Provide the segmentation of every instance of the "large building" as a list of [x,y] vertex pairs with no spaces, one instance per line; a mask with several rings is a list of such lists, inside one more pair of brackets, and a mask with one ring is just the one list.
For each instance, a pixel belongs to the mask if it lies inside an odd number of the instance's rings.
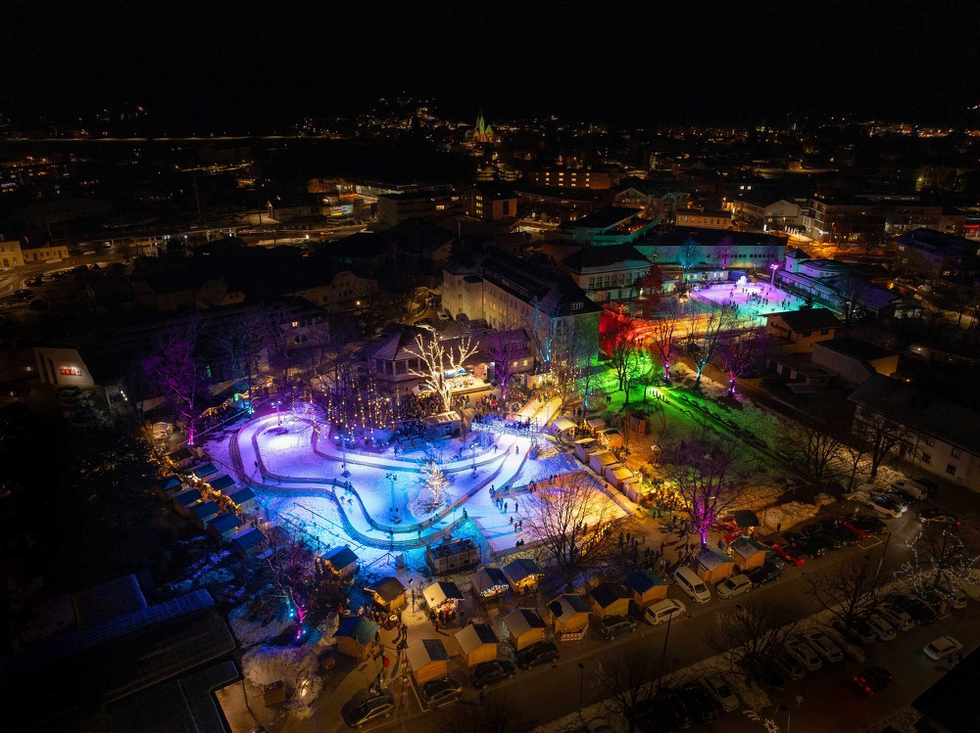
[[4,268],[21,266],[25,262],[20,243],[19,241],[6,241],[0,235],[0,267]]
[[641,218],[642,211],[633,208],[606,206],[585,216],[563,224],[560,230],[563,236],[577,243],[586,243],[599,246],[627,244],[635,240],[657,225],[658,221]]
[[463,194],[463,210],[466,215],[486,221],[498,221],[516,218],[517,214],[517,194],[508,187],[497,184],[481,182],[467,189]]
[[413,193],[387,194],[379,195],[377,199],[378,219],[383,223],[393,226],[410,219],[436,219],[452,216],[462,212],[461,195],[448,191],[421,191]]
[[713,211],[699,211],[687,209],[682,209],[675,212],[675,223],[677,227],[691,228],[720,229],[726,230],[732,228],[732,215],[730,211],[721,210]]
[[634,297],[637,291],[634,285],[638,278],[649,274],[650,262],[631,244],[603,247],[585,247],[567,257],[560,262],[560,267],[569,273],[578,286],[594,301],[599,302],[628,299]]
[[548,167],[538,170],[527,171],[527,179],[530,184],[537,186],[568,188],[582,188],[604,190],[611,188],[614,183],[609,171],[589,168]]
[[658,218],[668,223],[673,223],[676,212],[685,208],[691,196],[678,185],[671,185],[654,181],[648,181],[633,179],[629,179],[622,189],[616,193],[613,203],[617,206],[642,209],[648,218],[654,220]]
[[878,242],[884,237],[889,206],[885,203],[873,201],[867,198],[835,198],[818,195],[810,199],[807,212],[802,218],[802,224],[808,237],[822,243]]
[[900,235],[897,240],[896,269],[915,272],[932,278],[974,276],[980,273],[980,246],[976,242],[927,228],[920,228]]
[[650,230],[644,231],[630,242],[645,256],[660,265],[677,265],[686,270],[700,267],[718,270],[759,270],[768,271],[769,265],[783,261],[786,249],[786,239],[761,233],[674,227],[673,231],[661,233]]
[[44,246],[34,247],[28,247],[20,248],[24,264],[66,259],[70,257],[68,245],[64,244],[55,245],[49,244]]

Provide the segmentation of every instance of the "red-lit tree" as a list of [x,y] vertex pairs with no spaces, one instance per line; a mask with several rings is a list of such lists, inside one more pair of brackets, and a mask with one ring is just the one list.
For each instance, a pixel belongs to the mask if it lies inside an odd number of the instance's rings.
[[680,299],[672,298],[665,302],[655,318],[650,322],[650,331],[651,339],[650,344],[651,356],[663,367],[663,377],[665,381],[670,381],[670,369],[676,361],[678,327],[682,318]]
[[606,349],[613,367],[616,373],[620,390],[628,390],[629,384],[638,374],[641,362],[642,352],[640,336],[635,322],[627,316],[619,316],[612,319],[609,323],[606,334]]

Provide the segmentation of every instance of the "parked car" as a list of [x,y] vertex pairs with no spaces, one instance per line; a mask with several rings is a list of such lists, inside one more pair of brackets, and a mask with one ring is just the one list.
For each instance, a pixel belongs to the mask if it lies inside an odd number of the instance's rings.
[[898,630],[907,632],[914,628],[914,621],[902,608],[890,603],[885,603],[879,605],[876,609],[876,613],[892,624]]
[[855,521],[859,518],[854,518],[841,520],[841,525],[848,530],[854,533],[861,540],[870,538],[874,536],[874,532],[868,528],[861,527],[859,522]]
[[794,566],[800,566],[806,563],[806,559],[794,548],[788,544],[775,543],[772,548],[780,558],[786,562]]
[[782,557],[773,549],[769,549],[766,554],[765,564],[770,565],[780,570],[784,569],[786,564]]
[[724,579],[716,585],[716,593],[723,601],[750,591],[752,587],[752,581],[745,574],[740,574]]
[[727,682],[721,674],[716,673],[714,674],[702,674],[701,679],[702,683],[710,696],[721,706],[724,711],[731,712],[738,708],[738,701]]
[[861,538],[858,534],[848,528],[839,522],[832,520],[826,520],[804,527],[803,530],[804,534],[811,534],[815,532],[823,534],[817,534],[818,538],[824,535],[828,538],[832,538],[837,541],[840,545],[835,545],[835,549],[845,544],[852,545],[857,543]]
[[957,654],[961,652],[963,648],[962,644],[950,636],[941,636],[929,643],[923,648],[923,652],[930,658],[937,661]]
[[439,321],[444,323],[452,320],[450,314],[444,311],[440,311],[437,315]]
[[836,534],[827,530],[824,526],[818,524],[804,526],[801,531],[805,537],[814,538],[824,543],[827,548],[833,550],[840,549],[844,543]]
[[933,523],[956,525],[960,524],[959,520],[954,515],[935,508],[924,508],[919,512],[918,517],[921,522],[926,523]]
[[941,592],[934,588],[930,588],[920,594],[921,599],[938,615],[941,611],[940,610],[945,603],[947,609],[953,606],[951,599]]
[[365,689],[358,692],[343,706],[341,712],[344,721],[350,728],[361,729],[366,723],[379,718],[389,718],[395,707],[395,700],[393,694],[387,691],[378,694],[369,689]]
[[839,620],[834,620],[832,626],[846,637],[860,644],[867,645],[873,643],[877,637],[877,633],[867,619],[859,617],[851,619],[850,626],[845,628]]
[[686,611],[686,607],[684,603],[678,600],[669,598],[658,602],[646,608],[644,612],[644,619],[652,625],[657,626],[667,621],[685,617]]
[[852,519],[847,526],[851,528],[855,527],[864,528],[872,534],[878,536],[890,533],[890,529],[887,524],[877,517],[865,515],[859,515]]
[[693,725],[691,714],[678,692],[670,687],[661,687],[656,693],[654,705],[654,718],[660,730],[675,730],[679,728],[687,728]]
[[623,616],[610,616],[603,618],[600,622],[600,631],[604,638],[610,640],[615,638],[620,635],[634,631],[636,627],[635,622]]
[[456,315],[456,321],[460,323],[468,323],[469,321],[468,315],[464,313],[460,313]]
[[804,637],[809,645],[822,657],[827,661],[833,663],[843,662],[844,658],[843,652],[840,647],[832,638],[822,631],[816,630],[812,630],[805,633]]
[[890,518],[897,518],[901,516],[903,512],[899,505],[889,498],[881,494],[870,496],[867,505],[870,509]]
[[456,702],[460,699],[462,692],[461,686],[447,676],[425,682],[421,687],[420,696],[424,709],[436,709]]
[[680,566],[674,573],[674,581],[683,591],[697,603],[700,604],[710,601],[710,591],[707,586],[691,568],[684,566]]
[[929,488],[916,479],[909,480],[899,480],[891,483],[891,489],[905,492],[912,496],[914,499],[919,500],[926,498],[931,492]]
[[557,660],[561,655],[554,643],[548,640],[544,640],[531,645],[517,653],[517,665],[522,669],[526,669],[550,663]]
[[882,496],[894,502],[904,514],[907,511],[912,502],[909,500],[909,496],[900,490],[888,490],[882,494]]
[[806,673],[806,669],[802,663],[795,657],[787,651],[778,651],[770,657],[770,662],[776,670],[786,678],[793,681],[798,681],[804,678]]
[[968,599],[965,593],[959,589],[944,585],[940,585],[935,589],[951,599],[953,609],[962,609],[966,607],[968,603]]
[[799,553],[810,559],[816,559],[826,554],[827,548],[818,540],[812,537],[808,537],[792,532],[788,532],[783,535]]
[[807,640],[801,638],[790,641],[786,645],[787,651],[805,667],[807,671],[816,671],[822,668],[822,662],[820,657],[806,641]]
[[470,678],[473,685],[476,689],[488,687],[501,681],[512,678],[516,674],[516,669],[515,665],[508,661],[499,659],[481,663],[476,666],[471,674]]
[[862,693],[870,696],[885,689],[891,684],[893,677],[889,670],[881,666],[874,666],[864,670],[853,677],[854,683]]
[[683,685],[680,692],[681,699],[694,720],[701,724],[707,724],[717,719],[717,713],[704,687],[698,683],[691,682]]
[[867,621],[875,633],[878,640],[885,641],[895,640],[897,634],[895,626],[887,619],[880,615],[874,613],[867,617]]
[[935,497],[939,492],[939,484],[931,478],[920,476],[913,478],[914,482],[926,489],[929,497]]
[[753,587],[761,587],[777,580],[781,577],[781,571],[767,562],[761,566],[748,571],[745,573],[752,583]]
[[929,625],[936,622],[936,615],[932,608],[922,599],[910,594],[897,594],[890,597],[889,601],[904,610],[912,619],[917,625]]

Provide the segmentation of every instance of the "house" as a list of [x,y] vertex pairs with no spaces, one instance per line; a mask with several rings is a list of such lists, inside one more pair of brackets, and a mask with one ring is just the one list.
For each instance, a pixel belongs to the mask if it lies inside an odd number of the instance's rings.
[[583,247],[562,260],[559,264],[594,303],[634,298],[638,289],[634,286],[638,279],[648,275],[650,270],[650,261],[631,244],[624,244],[600,247]]
[[172,496],[172,500],[175,509],[184,516],[189,516],[191,506],[202,499],[202,493],[196,489],[187,489]]
[[536,610],[528,608],[519,608],[507,616],[503,620],[504,627],[507,631],[509,640],[517,652],[544,639],[546,633],[547,625]]
[[462,657],[468,667],[472,667],[480,663],[497,659],[499,639],[489,625],[481,623],[473,623],[465,626],[455,634],[455,638],[460,647]]
[[146,608],[147,604],[135,576],[127,575],[71,595],[71,602],[75,617],[77,629],[85,629],[94,628],[123,616]]
[[154,492],[163,499],[170,499],[183,488],[179,479],[175,476],[170,475],[158,481]]
[[366,592],[370,594],[374,602],[390,612],[395,612],[406,605],[405,592],[405,587],[396,577],[386,577],[381,579],[371,587],[365,589]]
[[[661,266],[676,265],[686,270],[698,267],[703,267],[723,273],[726,280],[730,270],[747,270],[764,271],[768,276],[770,264],[782,262],[786,251],[786,239],[765,233],[732,231],[705,228],[676,226],[670,231],[647,230],[631,241],[634,247],[647,258]],[[685,275],[685,281],[704,278],[689,278]]]
[[885,419],[905,428],[909,434],[898,446],[898,455],[921,469],[980,492],[980,432],[976,429],[980,422],[980,412],[964,398],[959,399],[936,392],[924,391],[914,384],[907,384],[876,373],[850,394],[847,399],[856,405],[854,424],[855,432],[876,419]]
[[768,548],[752,538],[743,536],[736,539],[728,546],[727,551],[732,558],[739,572],[762,566],[765,561]]
[[627,586],[632,592],[634,601],[639,607],[644,608],[667,597],[668,583],[660,574],[648,569],[641,569],[633,573],[627,580]]
[[324,570],[338,575],[347,578],[351,577],[357,573],[358,569],[358,556],[347,545],[323,551],[317,558],[317,566]]
[[604,476],[605,479],[624,494],[631,495],[630,499],[635,500],[636,494],[636,485],[640,483],[640,479],[633,470],[623,463],[617,463],[606,466]]
[[434,219],[454,216],[462,211],[461,195],[448,191],[420,191],[413,192],[381,194],[377,200],[378,221],[393,227],[410,219]]
[[544,574],[534,560],[530,558],[518,558],[506,565],[502,570],[513,593],[532,593],[536,590],[540,580]]
[[201,501],[189,507],[189,515],[196,526],[201,530],[205,530],[214,518],[215,518],[222,512],[220,507],[215,501]]
[[232,550],[238,557],[246,557],[258,554],[264,549],[266,538],[260,530],[254,527],[248,527],[235,534],[231,539],[231,544]]
[[806,309],[773,313],[766,315],[766,333],[784,353],[811,353],[816,342],[833,340],[836,331],[842,324],[831,311],[825,308]]
[[207,480],[208,485],[216,492],[227,493],[226,491],[229,487],[233,487],[235,485],[235,481],[228,475],[223,474]]
[[567,417],[562,416],[554,419],[551,425],[551,433],[557,437],[566,439],[573,435],[577,426],[575,422]]
[[691,209],[677,210],[675,216],[675,227],[689,227],[726,230],[732,228],[732,212],[724,210],[717,210],[699,211]]
[[487,601],[503,597],[509,586],[507,578],[499,568],[488,567],[480,570],[470,576],[470,581],[480,600]]
[[516,218],[517,214],[517,194],[510,188],[497,183],[481,182],[465,190],[462,197],[464,214],[486,221],[498,221]]
[[417,684],[421,684],[427,681],[447,676],[448,671],[448,662],[450,657],[441,639],[424,639],[409,647],[406,652],[409,667]]
[[589,602],[592,613],[599,618],[604,618],[610,616],[624,616],[628,614],[631,594],[626,587],[620,584],[608,582],[602,582],[589,592]]
[[233,486],[222,492],[228,499],[233,506],[236,507],[238,512],[244,513],[253,512],[257,507],[255,493],[249,487]]
[[697,567],[696,571],[699,577],[707,583],[717,582],[731,576],[735,566],[734,559],[721,550],[715,548],[703,547],[696,557]]
[[597,440],[593,438],[585,438],[574,441],[574,453],[577,459],[583,463],[588,463],[592,453],[600,451],[601,447]]
[[548,619],[553,631],[557,635],[566,634],[575,634],[584,630],[589,625],[589,600],[585,595],[571,594],[563,594],[547,604],[548,614]]
[[380,626],[364,616],[349,616],[342,619],[335,634],[338,652],[351,657],[359,661],[363,661],[373,656],[376,645],[375,639]]
[[227,541],[237,534],[244,521],[232,513],[222,513],[211,520],[207,527],[208,533],[220,541]]
[[852,386],[860,385],[874,373],[889,376],[898,371],[899,355],[866,341],[851,337],[841,337],[813,344],[812,362],[833,372],[839,376],[842,384]]
[[919,228],[899,236],[896,241],[897,254],[895,266],[901,270],[915,272],[932,278],[953,277],[973,277],[980,273],[980,253],[975,242],[967,239],[926,228]]

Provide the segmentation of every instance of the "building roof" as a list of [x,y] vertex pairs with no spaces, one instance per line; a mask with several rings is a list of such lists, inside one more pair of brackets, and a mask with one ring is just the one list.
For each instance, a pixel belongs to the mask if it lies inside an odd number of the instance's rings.
[[339,570],[357,562],[358,556],[347,546],[342,546],[329,551],[322,555],[322,559],[331,564],[334,568]]
[[766,552],[768,548],[762,545],[755,540],[749,537],[741,537],[733,541],[729,546],[731,551],[737,554],[744,559],[748,559],[754,556],[760,552]]
[[977,251],[978,245],[973,241],[927,228],[919,228],[900,235],[896,241],[899,245],[905,245],[939,254],[953,254],[972,253]]
[[348,616],[341,621],[335,634],[335,637],[342,638],[351,638],[357,643],[362,646],[367,646],[375,637],[379,629],[379,625],[364,616]]
[[589,596],[598,603],[600,607],[607,608],[619,600],[629,598],[630,594],[626,587],[620,584],[608,582],[603,582],[594,588],[589,592]]
[[390,603],[405,593],[405,587],[396,577],[385,577],[369,588],[386,603]]
[[454,635],[464,655],[468,654],[482,646],[487,645],[495,645],[499,643],[499,640],[491,627],[485,624],[479,623],[474,623],[465,626]]
[[197,478],[202,479],[217,473],[218,469],[213,463],[209,462],[194,468],[192,472]]
[[703,228],[687,226],[675,226],[669,231],[658,231],[648,230],[638,239],[633,241],[633,245],[678,246],[690,239],[702,246],[716,246],[724,240],[731,243],[735,246],[769,246],[776,247],[785,246],[785,240],[779,237],[763,233]]
[[146,608],[147,604],[135,576],[130,574],[107,582],[73,595],[71,599],[78,628],[85,629],[97,626],[126,614]]
[[394,193],[384,193],[377,196],[378,199],[384,199],[402,202],[429,200],[434,201],[443,199],[453,195],[451,191],[443,190],[433,190],[429,191],[418,191]]
[[202,498],[202,494],[196,489],[187,489],[172,496],[173,501],[180,506],[185,507],[189,506],[200,500]]
[[634,591],[642,594],[658,586],[664,586],[668,585],[667,581],[657,573],[648,569],[641,569],[633,573],[627,580],[628,586]]
[[948,672],[943,675],[911,703],[914,709],[950,733],[974,733],[980,729],[980,709],[970,695],[963,692],[971,689],[980,674],[980,650],[974,650]]
[[519,608],[504,618],[503,621],[512,635],[516,636],[520,636],[533,629],[546,628],[547,626],[536,610],[528,608]]
[[728,563],[732,563],[735,561],[731,557],[717,548],[705,547],[698,553],[697,558],[698,563],[708,570],[714,570]]
[[425,329],[403,324],[390,324],[382,330],[382,338],[374,343],[367,346],[364,353],[369,357],[389,361],[395,361],[399,355],[407,349],[418,349],[416,338],[420,335],[425,342],[431,338],[431,333]]
[[589,612],[588,600],[585,596],[577,594],[563,594],[549,603],[548,606],[549,611],[560,621],[565,622],[576,615]]
[[976,429],[980,421],[980,414],[961,403],[954,402],[939,395],[926,393],[914,385],[901,382],[874,372],[869,378],[848,396],[848,400],[869,411],[884,415],[912,429],[935,438],[974,455],[980,455],[980,433]]
[[502,571],[510,583],[516,583],[521,581],[530,576],[539,576],[543,575],[541,570],[536,561],[530,558],[517,558],[503,567]]
[[691,216],[707,216],[721,218],[731,218],[732,212],[725,210],[708,210],[702,211],[687,209],[681,209],[676,212],[676,216],[679,217],[684,215]]
[[167,457],[174,462],[180,462],[195,457],[187,447],[183,447],[167,454]]
[[479,592],[483,593],[495,587],[508,586],[507,578],[499,568],[492,567],[483,568],[470,576],[474,586]]
[[825,308],[812,308],[793,311],[785,311],[767,314],[767,325],[770,319],[781,319],[793,332],[800,333],[817,330],[834,329],[839,328],[842,324],[830,310]]
[[590,268],[607,268],[613,265],[618,265],[622,267],[649,267],[651,262],[631,244],[623,244],[619,245],[584,247],[562,260],[560,265],[567,270],[578,273]]
[[180,480],[175,476],[169,476],[159,480],[157,486],[160,491],[167,491],[170,489],[180,486]]
[[254,527],[247,527],[232,537],[231,541],[236,544],[244,550],[250,549],[264,542],[266,538],[261,531]]
[[234,530],[243,525],[243,520],[232,513],[223,513],[214,518],[210,523],[210,526],[223,535],[227,531]]
[[213,490],[225,493],[225,489],[235,484],[234,479],[227,475],[223,474],[207,482]]
[[424,588],[423,595],[429,607],[436,606],[448,600],[462,600],[464,597],[456,584],[450,581],[438,581]]
[[640,210],[633,208],[610,206],[606,206],[573,222],[568,223],[569,227],[581,229],[608,230],[640,215]]
[[236,504],[242,504],[250,500],[255,499],[255,494],[250,488],[236,485],[231,487],[221,492]]
[[417,671],[431,662],[448,661],[450,657],[441,639],[424,639],[409,647],[406,652],[410,666],[413,672]]
[[810,255],[801,249],[794,249],[792,250],[788,250],[785,255],[785,258],[790,259],[802,261],[806,261],[811,259]]
[[511,187],[499,183],[487,182],[478,182],[472,187],[479,191],[483,196],[491,200],[497,200],[516,199],[517,195]]
[[202,501],[202,502],[195,504],[190,507],[190,511],[192,515],[201,520],[204,520],[217,515],[222,511],[215,501]]
[[820,348],[827,349],[862,362],[869,362],[893,356],[892,352],[866,341],[848,336],[820,342],[814,345],[815,349]]

